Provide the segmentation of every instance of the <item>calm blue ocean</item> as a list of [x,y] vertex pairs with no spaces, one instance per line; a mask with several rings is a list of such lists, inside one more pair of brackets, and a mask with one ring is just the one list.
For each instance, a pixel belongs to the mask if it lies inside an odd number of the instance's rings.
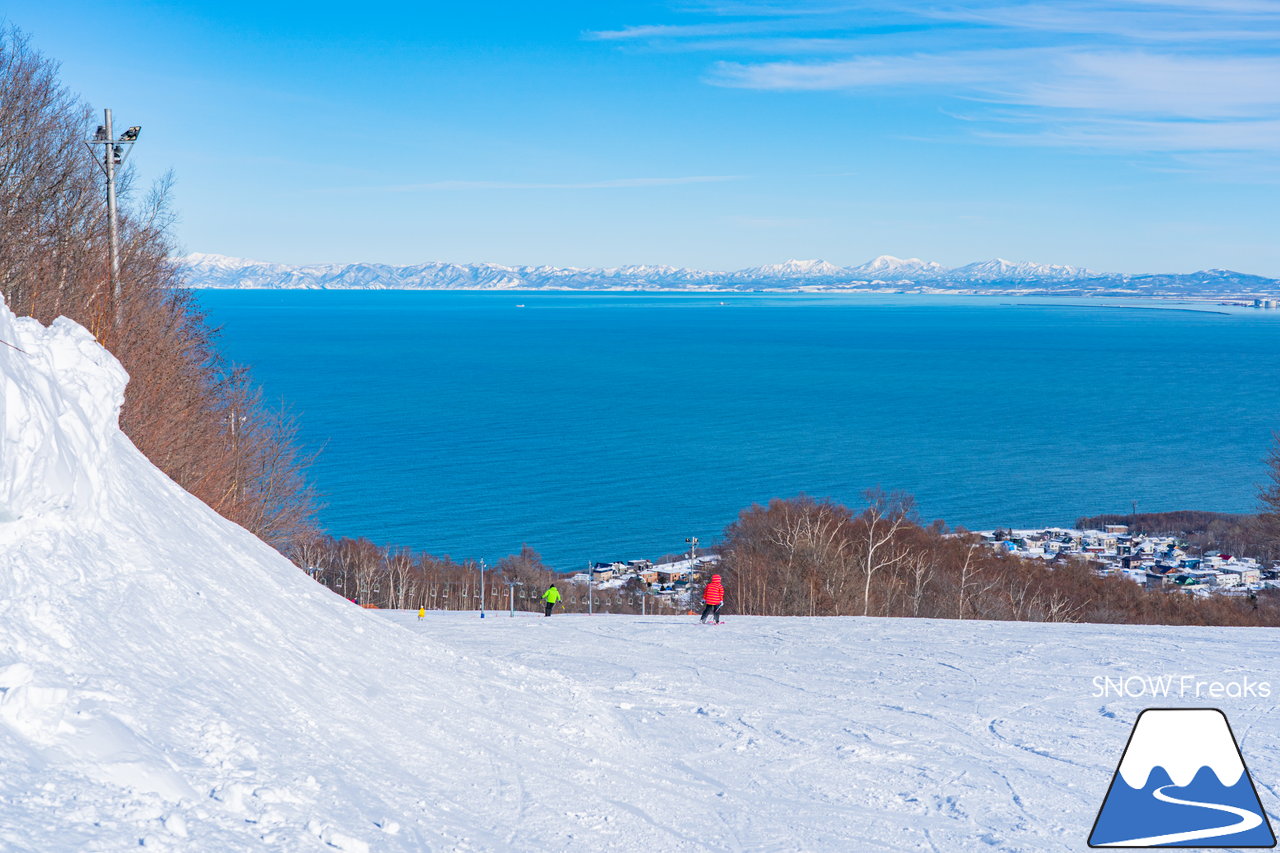
[[1025,298],[838,295],[755,295],[203,291],[199,295],[230,359],[249,366],[270,397],[286,401],[301,419],[304,442],[320,452],[313,476],[327,503],[321,517],[331,532],[464,557],[498,558],[528,542],[559,568],[578,567],[590,559],[650,557],[683,550],[686,535],[710,542],[750,503],[804,492],[855,503],[867,487],[899,488],[915,494],[923,516],[966,526],[1068,524],[1082,514],[1182,509],[1252,511],[1272,430],[1280,428],[1280,312],[1152,303]]

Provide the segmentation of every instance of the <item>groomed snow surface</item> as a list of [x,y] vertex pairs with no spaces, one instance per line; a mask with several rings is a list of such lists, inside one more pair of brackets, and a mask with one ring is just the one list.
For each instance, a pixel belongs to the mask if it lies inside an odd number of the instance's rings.
[[271,550],[182,491],[141,456],[115,426],[124,372],[80,327],[62,321],[47,329],[0,312],[0,562],[0,851],[252,850],[1081,850],[1137,713],[1147,705],[1218,704],[1228,714],[1266,808],[1276,807],[1280,765],[1274,697],[1183,701],[1093,698],[1093,677],[1185,673],[1276,682],[1277,631],[1036,625],[867,619],[770,619],[731,616],[717,628],[683,617],[428,614],[364,612],[315,584]]

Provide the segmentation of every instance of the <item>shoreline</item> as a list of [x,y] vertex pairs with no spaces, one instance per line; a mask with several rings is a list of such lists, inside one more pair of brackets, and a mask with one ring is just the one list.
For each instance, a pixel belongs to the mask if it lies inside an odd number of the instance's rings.
[[[1052,307],[1075,308],[1093,307],[1117,310],[1158,311],[1179,311],[1193,313],[1215,314],[1226,316],[1231,316],[1231,312],[1223,311],[1217,311],[1199,308],[1186,308],[1122,305],[1093,305],[1087,306],[1081,305],[1048,303],[1041,305],[1030,303],[1004,303],[1016,307],[1024,306],[1029,307]],[[1251,306],[1236,306],[1240,307],[1253,307]]]

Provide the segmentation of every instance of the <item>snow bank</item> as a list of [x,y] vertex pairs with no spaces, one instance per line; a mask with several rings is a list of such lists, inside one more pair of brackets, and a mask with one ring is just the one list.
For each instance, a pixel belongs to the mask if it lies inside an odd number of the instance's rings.
[[4,382],[0,416],[3,421],[3,454],[0,458],[0,523],[57,510],[88,513],[90,499],[104,490],[99,478],[112,441],[117,436],[116,421],[127,378],[123,369],[81,326],[61,317],[47,329],[31,318],[16,319],[5,307],[0,313],[0,350],[0,382]]
[[[500,665],[468,659],[372,616],[322,588],[249,533],[219,517],[149,464],[117,427],[126,374],[78,325],[63,319],[46,328],[0,307],[0,424],[0,850],[118,850],[145,844],[211,851],[255,849],[419,850],[437,846],[503,847],[514,832],[510,811],[539,789],[541,805],[562,816],[579,784],[605,780],[608,763],[591,768],[539,765],[538,757],[565,752],[559,719],[587,720],[608,710],[553,674],[526,680]],[[562,846],[575,830],[571,820],[527,820],[530,842]]]
[[[247,826],[260,841],[298,826],[301,839],[322,784],[259,753],[263,746],[317,752],[316,758],[332,759],[333,746],[319,742],[313,714],[354,716],[355,708],[335,706],[333,680],[353,676],[351,654],[333,660],[316,635],[342,636],[365,630],[369,620],[323,591],[245,531],[223,520],[151,466],[117,427],[127,374],[81,327],[63,318],[46,328],[0,307],[0,424],[0,711],[0,848],[42,850],[122,849],[149,838],[201,838],[207,849],[240,849]],[[282,777],[288,780],[275,797],[265,796]]]
[[[125,373],[82,329],[64,320],[45,328],[0,312],[0,424],[0,851],[112,851],[135,848],[190,851],[646,850],[1080,850],[1139,709],[1150,705],[1205,704],[1204,699],[1095,697],[1094,677],[1173,673],[1280,680],[1278,632],[843,619],[756,619],[734,616],[717,628],[679,617],[476,618],[474,614],[370,614],[325,591],[248,533],[220,518],[149,465],[115,425]],[[1222,699],[1266,807],[1273,807],[1280,763],[1272,697]]]

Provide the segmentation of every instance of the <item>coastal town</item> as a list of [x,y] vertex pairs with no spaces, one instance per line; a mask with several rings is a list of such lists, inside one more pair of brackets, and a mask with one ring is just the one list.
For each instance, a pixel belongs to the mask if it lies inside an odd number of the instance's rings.
[[720,562],[720,554],[710,553],[699,555],[692,552],[683,558],[654,561],[643,559],[595,562],[589,572],[583,571],[570,576],[569,582],[575,584],[590,584],[593,588],[603,590],[633,590],[652,596],[672,606],[685,606],[690,588],[703,582]]
[[1099,529],[1044,528],[1036,529],[999,529],[979,533],[990,546],[1023,557],[1056,562],[1072,559],[1084,560],[1097,564],[1099,574],[1126,577],[1150,589],[1176,591],[1199,595],[1220,594],[1249,595],[1265,589],[1280,589],[1280,563],[1265,565],[1251,557],[1214,551],[1198,554],[1184,540],[1174,536],[1156,536],[1132,533],[1127,525],[1115,524]]
[[[1176,536],[1134,533],[1124,524],[1109,524],[1098,530],[1055,527],[1025,529],[1001,528],[977,533],[990,548],[1021,557],[1042,560],[1052,564],[1075,559],[1095,564],[1100,575],[1125,577],[1149,589],[1198,595],[1225,594],[1246,596],[1263,590],[1280,589],[1280,562],[1266,564],[1253,557],[1216,551],[1198,553],[1186,540]],[[640,592],[675,606],[683,606],[691,589],[696,589],[721,562],[718,553],[690,554],[680,559],[640,559],[594,562],[589,570],[568,576],[569,583],[596,589]]]

